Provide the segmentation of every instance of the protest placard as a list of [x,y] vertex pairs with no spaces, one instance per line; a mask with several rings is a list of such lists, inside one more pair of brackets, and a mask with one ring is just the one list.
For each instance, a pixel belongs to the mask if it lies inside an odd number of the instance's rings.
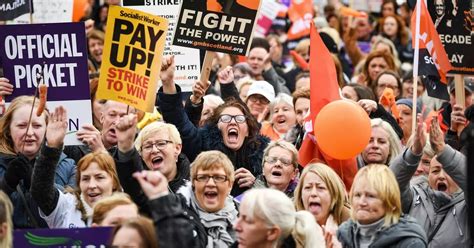
[[[41,81],[48,86],[47,106],[51,111],[60,104],[68,110],[68,134],[65,139],[65,144],[69,145],[76,144],[81,144],[76,138],[75,132],[85,123],[92,123],[92,116],[87,61],[87,53],[84,23],[59,23],[53,24],[0,25],[0,60],[4,71],[4,75],[14,86],[13,94],[6,97],[7,104],[15,97],[22,95],[34,95],[36,88]],[[42,75],[44,80],[38,77]]]
[[272,0],[262,0],[261,7],[260,6],[259,16],[257,19],[257,26],[255,30],[256,35],[260,36],[262,37],[266,35],[271,27],[273,22],[277,16],[282,6],[281,4]]
[[474,74],[474,56],[472,56],[472,51],[474,50],[473,41],[473,29],[474,25],[471,12],[471,1],[459,1],[437,0],[428,1],[428,9],[440,38],[448,55],[450,61],[453,68],[449,73],[466,74]]
[[122,0],[122,6],[129,8],[138,10],[165,18],[169,21],[168,30],[166,36],[166,41],[163,55],[166,56],[174,55],[175,65],[176,70],[174,76],[175,83],[178,84],[183,92],[192,91],[192,86],[198,78],[200,74],[200,59],[199,50],[196,49],[172,45],[172,39],[175,30],[180,8],[181,0],[162,1],[138,0]]
[[153,112],[154,107],[163,51],[168,27],[168,21],[164,18],[152,15],[144,12],[116,6],[110,6],[109,10],[106,33],[103,52],[103,56],[97,93],[97,98],[119,101],[144,111],[149,112]]
[[107,247],[111,244],[112,232],[112,227],[96,227],[92,228],[82,228],[60,229],[32,229],[14,230],[13,247],[91,247],[103,248]]
[[255,26],[258,9],[260,4],[260,0],[242,0],[238,1],[234,0],[222,1],[225,4],[221,5],[219,1],[212,1],[200,0],[195,1],[187,0],[183,0],[177,25],[174,35],[173,44],[180,46],[203,49],[207,50],[239,55],[246,55],[249,49],[253,32]]
[[49,23],[70,22],[72,21],[73,9],[73,4],[74,0],[32,0],[34,12],[31,17],[29,13],[22,15],[15,19],[6,23],[10,24],[24,24],[35,23]]
[[12,20],[24,14],[30,13],[30,9],[31,5],[30,0],[6,0],[0,2],[0,21]]

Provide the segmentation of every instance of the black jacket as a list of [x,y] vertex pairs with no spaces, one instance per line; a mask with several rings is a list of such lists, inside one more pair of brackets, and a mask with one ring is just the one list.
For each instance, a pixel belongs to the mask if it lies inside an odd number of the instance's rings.
[[[177,94],[164,94],[161,88],[158,93],[157,102],[162,112],[163,118],[166,122],[176,126],[181,136],[183,145],[182,152],[188,157],[190,161],[193,161],[201,151],[218,150],[226,154],[233,164],[235,169],[242,168],[248,169],[255,177],[262,174],[262,168],[263,152],[269,142],[269,138],[258,135],[256,139],[251,141],[246,139],[243,145],[238,151],[234,151],[228,148],[224,143],[221,132],[218,128],[216,124],[208,125],[198,129],[189,119],[184,110],[183,106],[180,102],[181,96],[181,90],[177,85]],[[235,181],[231,194],[235,196],[239,195],[249,188],[240,188]]]
[[[117,149],[113,156],[115,161],[117,173],[122,187],[126,193],[130,195],[132,199],[139,207],[141,213],[146,215],[151,216],[151,210],[149,209],[148,200],[136,179],[132,177],[132,173],[146,169],[140,155],[135,148],[126,153],[122,153]],[[178,157],[177,166],[177,174],[173,180],[169,181],[168,186],[172,193],[177,193],[180,187],[184,186],[189,181],[190,175],[190,162],[184,154],[180,154]]]

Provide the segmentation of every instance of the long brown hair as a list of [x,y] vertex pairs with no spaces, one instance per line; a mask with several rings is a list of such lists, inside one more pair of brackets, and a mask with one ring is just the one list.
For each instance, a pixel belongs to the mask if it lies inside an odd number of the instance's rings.
[[405,46],[408,44],[409,34],[405,27],[406,27],[405,24],[404,20],[400,17],[392,14],[390,14],[380,20],[379,31],[381,33],[383,33],[383,26],[386,19],[390,17],[393,17],[396,21],[398,27],[397,28],[396,38],[398,38],[400,42],[401,45]]
[[[19,96],[13,100],[0,120],[0,152],[5,154],[12,155],[16,155],[16,154],[12,137],[11,138],[10,127],[11,123],[14,112],[20,108],[26,105],[31,107],[33,103],[33,96]],[[47,125],[48,123],[48,119],[49,113],[46,107],[43,113],[45,119]],[[36,99],[35,103],[35,107],[39,105],[39,99]]]

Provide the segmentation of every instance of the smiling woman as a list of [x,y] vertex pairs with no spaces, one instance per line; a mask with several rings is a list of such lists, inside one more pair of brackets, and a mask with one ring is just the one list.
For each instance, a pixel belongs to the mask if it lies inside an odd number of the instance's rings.
[[50,169],[55,166],[54,157],[47,159],[48,156],[42,157],[37,162],[34,168],[32,183],[32,196],[38,204],[40,211],[40,215],[47,223],[50,228],[69,228],[86,227],[91,225],[92,217],[92,209],[97,201],[105,197],[111,196],[113,192],[121,190],[120,183],[115,168],[115,164],[113,159],[108,153],[102,152],[97,152],[93,153],[89,153],[80,160],[77,167],[77,174],[78,188],[74,191],[70,193],[64,193],[53,188],[53,177]]
[[[31,175],[34,162],[45,153],[40,147],[46,148],[47,146],[43,145],[47,132],[51,133],[52,124],[48,111],[44,111],[42,115],[38,116],[32,114],[30,122],[29,119],[33,104],[33,97],[29,96],[22,96],[14,99],[0,121],[0,189],[4,191],[10,198],[14,206],[13,221],[15,228],[47,227],[39,216],[37,209],[30,209],[24,203],[26,200],[31,205],[33,200],[29,199],[28,200],[22,199],[20,192],[26,195],[30,193]],[[53,183],[61,190],[65,187],[75,185],[74,177],[75,171],[75,166],[74,161],[67,159],[61,150],[55,150],[56,159],[54,165],[51,171]],[[40,101],[36,99],[33,111],[37,109]]]

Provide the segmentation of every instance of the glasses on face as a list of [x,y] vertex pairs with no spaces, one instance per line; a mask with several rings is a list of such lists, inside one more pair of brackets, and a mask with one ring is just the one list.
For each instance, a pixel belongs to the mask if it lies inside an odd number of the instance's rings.
[[289,166],[293,165],[292,161],[288,159],[275,157],[273,156],[266,156],[264,161],[270,164],[274,164],[278,161],[280,161],[281,164],[285,166]]
[[270,102],[265,97],[261,96],[252,95],[248,97],[248,100],[252,102],[252,103],[256,103],[259,102],[261,104],[269,104]]
[[215,183],[222,183],[228,180],[226,175],[197,175],[195,179],[196,181],[201,182],[206,182],[206,183],[212,178]]
[[158,150],[162,150],[167,147],[165,146],[168,144],[173,143],[172,141],[168,140],[160,140],[153,143],[149,143],[142,146],[142,151],[149,152],[151,152],[155,146]]
[[223,114],[225,115],[221,115],[219,119],[219,122],[225,123],[229,123],[234,119],[236,123],[243,123],[247,120],[246,119],[245,115],[233,115]]

